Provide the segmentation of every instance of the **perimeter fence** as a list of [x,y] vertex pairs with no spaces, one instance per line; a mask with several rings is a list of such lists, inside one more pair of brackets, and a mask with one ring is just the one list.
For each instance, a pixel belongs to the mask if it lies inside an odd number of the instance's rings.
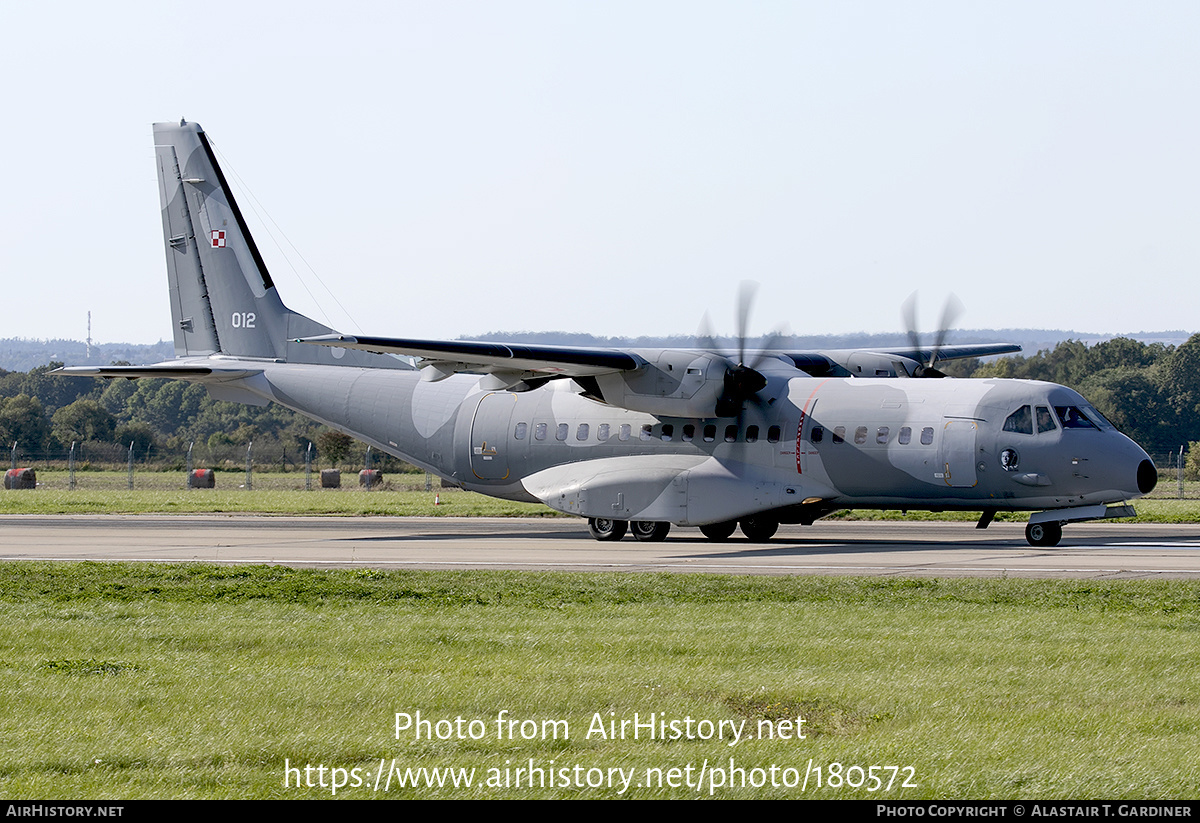
[[[75,444],[68,450],[22,450],[18,442],[9,448],[5,488],[85,489],[94,491],[191,489],[202,492],[205,488],[294,491],[427,491],[451,485],[408,464],[369,449],[356,461],[343,461],[334,466],[318,464],[308,452],[298,460],[255,455],[252,443],[245,446],[241,461],[229,458],[219,461],[193,459],[191,452],[185,456],[165,455],[151,447],[140,451],[133,445],[124,450],[109,444]],[[36,484],[18,483],[18,471],[28,469]]]

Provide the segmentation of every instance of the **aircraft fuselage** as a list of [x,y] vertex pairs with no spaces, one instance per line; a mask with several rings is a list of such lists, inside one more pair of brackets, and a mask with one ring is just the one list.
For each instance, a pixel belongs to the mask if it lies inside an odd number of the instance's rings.
[[784,521],[840,508],[1037,510],[1120,502],[1144,493],[1148,458],[1138,446],[1098,417],[1092,426],[1069,428],[1059,414],[1092,409],[1080,395],[1065,387],[1035,381],[803,378],[777,382],[766,405],[749,405],[740,418],[673,418],[624,410],[584,397],[572,381],[557,381],[529,392],[485,391],[476,376],[460,375],[438,382],[422,381],[416,372],[281,364],[264,369],[270,397],[468,489],[507,499],[537,501],[573,514],[701,525],[776,509]]

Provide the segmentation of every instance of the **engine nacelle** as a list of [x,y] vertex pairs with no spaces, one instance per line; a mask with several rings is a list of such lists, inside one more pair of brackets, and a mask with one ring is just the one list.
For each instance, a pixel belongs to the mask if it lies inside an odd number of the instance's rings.
[[919,375],[923,365],[916,360],[896,355],[872,351],[838,352],[830,351],[821,353],[837,364],[845,368],[849,375],[855,377],[913,377]]
[[730,367],[730,360],[715,353],[681,350],[659,350],[656,357],[653,352],[639,352],[648,364],[637,371],[604,374],[594,377],[604,402],[620,407],[661,416],[702,418],[714,416],[718,400],[724,388],[725,376]]

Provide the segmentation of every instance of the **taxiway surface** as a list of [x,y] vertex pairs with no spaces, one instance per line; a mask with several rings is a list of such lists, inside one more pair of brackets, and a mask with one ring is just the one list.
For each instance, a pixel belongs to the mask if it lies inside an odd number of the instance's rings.
[[1200,525],[1103,523],[1069,525],[1061,545],[1052,549],[1028,547],[1020,524],[994,523],[986,532],[958,522],[821,522],[809,527],[784,527],[769,543],[752,544],[739,536],[720,544],[705,540],[696,529],[675,528],[664,543],[640,543],[629,537],[615,544],[592,541],[582,520],[549,518],[375,518],[228,516],[50,516],[13,515],[0,517],[4,539],[1,560],[258,563],[321,567],[701,572],[743,574],[825,574],[964,577],[1155,578],[1200,579]]

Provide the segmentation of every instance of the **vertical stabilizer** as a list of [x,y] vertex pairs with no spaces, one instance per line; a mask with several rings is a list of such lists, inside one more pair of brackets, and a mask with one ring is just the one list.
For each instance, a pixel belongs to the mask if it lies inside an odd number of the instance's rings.
[[395,358],[290,343],[294,338],[327,334],[334,330],[284,307],[205,134],[199,124],[183,122],[154,124],[155,144],[176,356],[228,355],[299,362],[401,368],[407,367]]

